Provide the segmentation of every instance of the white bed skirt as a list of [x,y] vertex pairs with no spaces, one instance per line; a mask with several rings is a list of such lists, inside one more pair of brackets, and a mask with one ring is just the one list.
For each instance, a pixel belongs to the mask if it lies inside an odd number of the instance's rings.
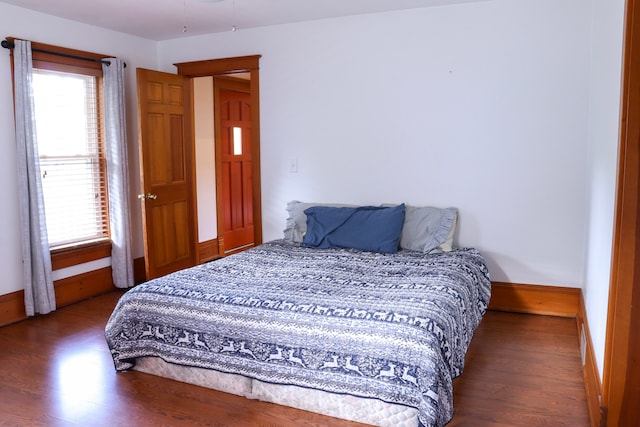
[[383,402],[376,399],[364,398],[326,392],[318,390],[288,385],[277,385],[263,382],[239,375],[226,373],[194,367],[189,367],[168,363],[157,357],[145,357],[137,359],[134,369],[138,371],[229,393],[245,397],[249,399],[255,399],[287,406],[334,417],[382,427],[418,427],[417,409],[395,404]]

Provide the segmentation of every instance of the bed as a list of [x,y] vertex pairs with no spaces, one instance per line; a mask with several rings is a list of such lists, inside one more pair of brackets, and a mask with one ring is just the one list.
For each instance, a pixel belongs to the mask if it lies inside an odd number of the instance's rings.
[[[490,296],[490,282],[486,264],[476,248],[446,248],[452,230],[440,230],[439,244],[428,251],[403,248],[399,234],[394,244],[398,250],[389,252],[322,244],[310,246],[303,236],[323,236],[310,221],[313,208],[295,205],[299,212],[307,212],[306,230],[293,230],[301,225],[289,220],[285,239],[272,241],[238,254],[155,279],[131,289],[121,298],[106,326],[105,334],[117,371],[135,369],[236,394],[380,426],[443,426],[453,417],[452,380],[462,372],[465,355],[474,332],[487,308]],[[401,233],[411,230],[409,211],[403,206]]]

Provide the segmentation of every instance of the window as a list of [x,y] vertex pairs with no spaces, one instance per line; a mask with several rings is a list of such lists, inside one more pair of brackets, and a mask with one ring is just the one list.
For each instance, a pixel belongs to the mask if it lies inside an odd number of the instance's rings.
[[[102,65],[99,61],[104,55],[80,51],[32,42],[33,58],[33,83],[36,129],[48,236],[55,271],[56,260],[53,256],[64,252],[66,257],[72,256],[78,258],[79,262],[86,262],[102,254],[105,248],[110,248],[106,167],[102,106]],[[94,254],[97,247],[101,248],[99,255]]]
[[99,239],[108,237],[108,217],[106,191],[106,164],[103,147],[98,98],[98,76],[85,74],[47,70],[34,68],[33,83],[38,145],[48,234],[50,246],[54,247]]
[[232,128],[233,132],[233,153],[236,157],[238,155],[242,155],[242,128],[238,127],[234,127]]

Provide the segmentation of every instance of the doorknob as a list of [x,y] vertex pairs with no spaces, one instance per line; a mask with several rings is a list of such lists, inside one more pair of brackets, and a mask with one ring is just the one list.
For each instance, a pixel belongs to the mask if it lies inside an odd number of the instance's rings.
[[140,194],[138,195],[138,199],[142,200],[146,199],[150,199],[153,200],[157,199],[157,195],[156,194],[148,193],[146,195],[144,194]]

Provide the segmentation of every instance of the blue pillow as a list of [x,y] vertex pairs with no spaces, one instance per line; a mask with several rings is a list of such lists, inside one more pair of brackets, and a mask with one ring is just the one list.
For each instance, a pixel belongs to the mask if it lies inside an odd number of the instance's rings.
[[308,208],[304,212],[307,217],[307,230],[302,243],[306,247],[329,248],[333,247],[350,248],[383,253],[397,253],[405,212],[405,204],[392,207],[365,206],[352,208],[348,207],[339,207],[317,206]]

